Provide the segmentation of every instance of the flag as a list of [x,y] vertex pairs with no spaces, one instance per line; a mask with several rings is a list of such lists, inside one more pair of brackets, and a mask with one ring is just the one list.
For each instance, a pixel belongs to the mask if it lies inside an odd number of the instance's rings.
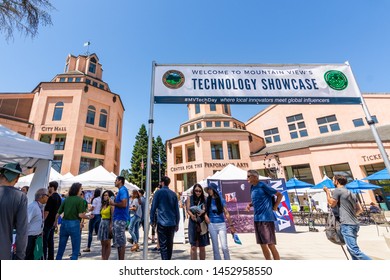
[[89,41],[84,43],[84,47],[86,47],[90,45],[91,43]]
[[142,171],[144,168],[144,162],[142,157],[141,166]]
[[225,194],[225,198],[226,202],[237,202],[236,193],[237,192],[233,192],[231,193],[227,193]]

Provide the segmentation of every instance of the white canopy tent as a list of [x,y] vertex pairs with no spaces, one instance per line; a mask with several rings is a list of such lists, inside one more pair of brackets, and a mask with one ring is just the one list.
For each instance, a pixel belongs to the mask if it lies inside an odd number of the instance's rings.
[[[207,181],[208,179],[215,180],[247,180],[247,170],[242,170],[244,169],[239,168],[232,164],[228,164],[225,168],[220,171],[219,171],[203,180],[199,182],[198,182],[203,188],[207,187]],[[192,186],[182,194],[186,196],[191,195],[193,186]],[[268,177],[260,176],[259,177],[260,180],[269,179]]]
[[[84,190],[93,190],[99,187],[108,190],[115,190],[115,186],[114,184],[116,176],[107,171],[104,167],[100,165],[100,166],[79,175],[66,179],[62,180],[60,186],[60,191],[62,192],[66,191],[70,188],[73,183],[78,182],[82,184]],[[125,185],[129,190],[138,189],[138,187],[130,183],[126,184]]]
[[[125,185],[130,192],[131,190],[135,189],[139,190],[140,188],[137,186],[133,184],[126,180],[125,181]],[[110,173],[113,177],[115,180],[117,176],[115,173],[111,172]]]
[[[24,186],[30,186],[32,180],[35,174],[36,173],[32,173],[32,174],[27,175],[19,178],[19,179],[15,186],[20,188]],[[48,181],[56,181],[60,183],[59,180],[60,182],[63,178],[63,176],[54,169],[51,167]]]
[[36,190],[37,190],[43,186],[47,186],[48,182],[51,163],[54,153],[54,146],[49,144],[34,140],[30,138],[21,135],[1,125],[0,126],[0,167],[8,163],[19,163],[23,170],[35,168],[35,172],[30,184],[30,189],[27,195],[29,202],[33,201]]

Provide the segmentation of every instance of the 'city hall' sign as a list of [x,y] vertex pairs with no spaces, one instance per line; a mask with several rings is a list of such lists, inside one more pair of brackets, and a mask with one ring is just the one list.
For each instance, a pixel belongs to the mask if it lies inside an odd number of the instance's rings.
[[323,65],[215,65],[156,65],[154,67],[154,102],[159,103],[187,103],[191,104],[202,103],[257,104],[361,104],[361,94],[349,65],[345,64]]
[[64,126],[56,126],[52,127],[46,126],[42,126],[41,129],[44,132],[66,132],[66,127]]

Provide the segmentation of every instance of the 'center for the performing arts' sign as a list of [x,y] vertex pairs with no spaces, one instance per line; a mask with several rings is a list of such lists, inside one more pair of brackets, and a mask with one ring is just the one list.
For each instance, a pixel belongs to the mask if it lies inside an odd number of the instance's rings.
[[361,104],[360,92],[349,65],[345,64],[338,64],[334,65],[154,65],[154,103],[187,103],[191,104],[202,103],[257,104]]

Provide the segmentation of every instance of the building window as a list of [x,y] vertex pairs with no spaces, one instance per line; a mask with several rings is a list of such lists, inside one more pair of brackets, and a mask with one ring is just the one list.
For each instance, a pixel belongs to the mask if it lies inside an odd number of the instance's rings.
[[199,114],[200,112],[200,104],[195,104],[195,114]]
[[224,123],[224,127],[230,127],[230,123],[231,122],[227,121],[222,122]]
[[324,173],[330,178],[331,178],[335,175],[342,175],[346,177],[348,181],[349,182],[354,180],[354,176],[353,176],[352,172],[348,163],[341,163],[343,164],[338,164],[320,167],[321,174],[322,173],[326,172]]
[[95,150],[95,154],[105,155],[105,149],[106,141],[98,139],[96,139]]
[[61,77],[60,80],[60,82],[65,82],[65,77]]
[[92,169],[104,164],[104,162],[102,159],[98,159],[81,157],[79,170],[79,174],[81,174]]
[[340,130],[339,123],[338,125],[337,119],[335,115],[331,115],[329,116],[324,117],[320,118],[317,118],[317,122],[319,126],[319,129],[321,134],[330,132],[328,131],[336,131]]
[[75,82],[80,82],[81,80],[80,76],[79,78],[78,76],[75,80]]
[[68,82],[73,82],[73,78],[71,76],[69,79],[68,77]]
[[223,160],[223,152],[222,143],[220,142],[218,143],[210,143],[211,147],[211,152],[213,161],[214,160]]
[[212,127],[212,122],[210,121],[206,121],[206,127]]
[[210,111],[216,111],[216,104],[210,104]]
[[107,111],[105,109],[101,109],[100,113],[99,124],[100,127],[106,128],[107,122]]
[[62,117],[63,110],[64,106],[64,103],[62,102],[58,102],[55,104],[52,120],[55,121],[61,121]]
[[279,133],[278,128],[271,128],[273,129],[264,130],[264,134],[266,142],[267,143],[272,143],[279,142],[281,141]]
[[196,127],[197,129],[201,129],[202,128],[202,124],[203,123],[200,122],[196,123]]
[[89,64],[89,72],[94,73],[96,72],[96,62],[97,62],[95,58],[91,58]]
[[57,150],[64,150],[66,139],[66,135],[56,135],[54,145],[54,149]]
[[59,173],[61,173],[62,163],[63,159],[63,155],[54,155],[52,163],[52,166],[51,167]]
[[303,120],[303,116],[302,114],[298,114],[292,116],[286,117],[290,134],[291,139],[295,139],[301,137],[306,137],[309,135],[308,134],[305,123]]
[[50,134],[43,134],[40,136],[40,140],[39,141],[46,143],[51,144],[52,135]]
[[175,147],[174,150],[175,164],[179,164],[183,163],[182,148],[180,145],[179,147]]
[[94,106],[89,106],[88,109],[86,123],[89,124],[94,125],[96,109]]
[[98,83],[94,81],[93,80],[92,85],[95,87],[99,86],[98,85]]
[[221,127],[221,121],[215,121],[215,127]]
[[86,79],[86,84],[91,84],[91,80],[90,79]]
[[193,124],[191,124],[190,127],[190,131],[193,131],[195,129],[195,125]]
[[227,143],[228,151],[229,160],[230,159],[240,159],[240,155],[239,144],[238,142],[229,142],[231,143]]
[[237,124],[235,123],[233,123],[233,128],[237,128]]
[[298,179],[306,182],[311,184],[315,184],[314,179],[312,174],[311,169],[309,164],[300,164],[302,165],[286,166],[284,168],[285,173],[289,179],[295,176]]
[[99,84],[99,88],[104,90],[104,85],[103,84]]
[[82,148],[82,152],[92,153],[93,139],[88,137],[84,137],[83,140]]
[[224,112],[225,114],[229,114],[228,104],[224,104]]
[[187,153],[187,162],[191,162],[196,160],[195,150],[195,146],[193,145],[189,145],[186,147]]
[[184,126],[183,129],[183,133],[187,133],[188,131],[188,126]]

